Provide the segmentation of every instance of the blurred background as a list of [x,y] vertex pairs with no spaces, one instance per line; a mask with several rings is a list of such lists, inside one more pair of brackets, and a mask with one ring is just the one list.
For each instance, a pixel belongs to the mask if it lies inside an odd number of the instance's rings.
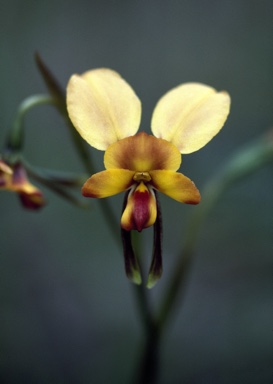
[[[271,0],[183,1],[167,0],[66,1],[2,0],[0,4],[0,106],[0,142],[3,143],[20,102],[29,95],[47,92],[34,62],[34,53],[38,51],[64,87],[71,74],[100,66],[116,69],[131,84],[142,101],[143,113],[141,129],[150,132],[150,119],[155,103],[166,91],[183,82],[198,81],[229,92],[232,98],[231,114],[222,132],[201,151],[183,157],[182,172],[194,180],[201,192],[204,185],[234,153],[272,128],[273,111],[273,5]],[[80,210],[42,187],[49,204],[39,213],[24,210],[15,195],[1,191],[0,250],[0,382],[4,384],[131,383],[142,343],[143,334],[132,288],[125,276],[122,256],[105,223],[96,201],[90,201],[91,211]],[[273,384],[273,244],[272,167],[268,166],[229,190],[210,215],[201,233],[186,294],[171,321],[162,346],[160,384],[216,384],[238,383]],[[34,165],[65,171],[83,172],[82,166],[72,144],[64,122],[52,107],[44,106],[31,111],[26,118],[25,156]],[[149,294],[155,308],[163,293],[182,244],[188,216],[198,207],[186,206],[161,196],[164,230],[164,274],[159,283]],[[153,232],[149,229],[143,232],[144,258],[150,263]],[[103,170],[103,153],[90,148],[97,170]],[[116,196],[110,200],[118,220],[120,215],[122,196]]]

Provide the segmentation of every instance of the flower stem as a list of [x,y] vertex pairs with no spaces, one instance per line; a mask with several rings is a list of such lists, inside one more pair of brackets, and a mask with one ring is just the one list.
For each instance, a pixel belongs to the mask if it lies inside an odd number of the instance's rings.
[[[148,291],[143,283],[139,285],[133,283],[133,287],[140,314],[144,328],[144,331],[148,334],[153,326],[154,322],[153,316],[149,300],[148,299]],[[142,282],[145,281],[143,274],[142,260],[141,256],[142,256],[141,238],[136,231],[132,231],[132,243],[135,254],[138,260],[139,268]]]
[[[140,360],[137,365],[137,369],[135,373],[133,382],[137,384],[155,384],[158,373],[158,354],[159,338],[158,327],[154,316],[154,312],[151,307],[151,304],[149,300],[149,291],[145,286],[145,284],[138,285],[134,284],[133,287],[137,305],[143,326],[144,336],[143,344],[141,346]],[[142,253],[141,248],[141,237],[136,231],[132,231],[133,246],[139,262],[142,280],[145,281],[143,274],[142,262],[141,257]]]
[[142,357],[138,367],[138,370],[136,375],[136,379],[135,384],[156,384],[158,379],[159,369],[159,355],[160,337],[159,328],[154,323],[150,328],[149,332],[146,333],[145,342],[142,353]]
[[86,171],[90,174],[94,172],[92,161],[88,150],[86,144],[76,130],[73,125],[68,115],[66,104],[66,95],[65,91],[53,74],[44,62],[41,57],[37,52],[35,55],[35,60],[38,68],[41,74],[49,92],[54,102],[57,109],[64,119],[71,135],[72,140],[74,144],[78,154],[84,166]]
[[31,109],[39,105],[48,104],[55,104],[55,100],[51,96],[45,95],[32,95],[24,100],[20,105],[17,112],[14,122],[8,136],[7,145],[8,149],[14,151],[20,151],[23,145],[24,133],[24,119],[27,112]]
[[237,182],[252,174],[269,163],[273,161],[273,138],[271,134],[247,146],[232,157],[230,161],[223,168],[207,185],[202,195],[202,203],[194,212],[190,219],[185,236],[185,242],[170,280],[170,284],[162,301],[158,317],[159,325],[161,332],[166,324],[177,302],[178,298],[184,291],[185,283],[192,259],[197,240],[201,227],[211,210],[226,191],[230,187]]
[[140,360],[137,366],[137,370],[135,374],[135,384],[156,384],[158,376],[159,366],[159,357],[160,335],[160,330],[151,310],[148,300],[147,293],[150,291],[143,285],[134,285],[134,288],[137,300],[139,311],[142,318],[142,322],[144,326],[144,345],[143,343],[140,356]]
[[181,253],[183,257],[179,257],[172,276],[170,280],[170,285],[162,301],[158,316],[147,324],[149,325],[146,329],[146,338],[139,373],[136,384],[146,383],[153,384],[157,382],[159,363],[160,342],[168,320],[175,307],[175,305],[186,287],[187,276],[191,265],[192,258],[200,230],[208,214],[228,188],[236,182],[241,180],[258,170],[273,160],[273,141],[271,137],[271,140],[262,139],[248,146],[242,151],[238,152],[227,164],[207,185],[203,194],[202,204],[192,215],[188,225],[183,248]]

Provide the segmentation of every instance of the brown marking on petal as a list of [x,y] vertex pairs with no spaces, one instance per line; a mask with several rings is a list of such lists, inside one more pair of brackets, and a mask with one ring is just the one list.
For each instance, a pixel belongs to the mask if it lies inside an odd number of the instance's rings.
[[4,176],[0,174],[0,188],[2,188],[6,186],[7,182],[6,178],[2,177]]
[[30,209],[36,210],[42,208],[46,203],[43,197],[43,195],[40,191],[36,191],[36,192],[30,194],[26,193],[19,193],[19,196],[22,204],[25,208]]
[[199,192],[200,191],[196,192],[195,196],[193,197],[192,195],[192,198],[184,201],[185,204],[195,205],[199,204],[201,200],[201,196]]
[[117,168],[127,169],[139,172],[149,172],[150,170],[161,169],[177,170],[180,166],[181,162],[181,155],[178,149],[174,145],[163,139],[157,138],[144,132],[141,132],[133,136],[128,137],[110,145],[105,152],[104,161],[106,169]]

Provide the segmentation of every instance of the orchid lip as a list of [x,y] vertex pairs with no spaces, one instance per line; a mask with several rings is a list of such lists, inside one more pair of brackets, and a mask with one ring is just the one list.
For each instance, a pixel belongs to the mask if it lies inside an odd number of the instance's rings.
[[124,209],[121,220],[121,227],[126,230],[129,231],[134,229],[140,232],[144,229],[154,224],[156,217],[156,206],[155,195],[153,189],[149,184],[144,184],[146,183],[142,181],[133,185],[127,196],[127,203]]

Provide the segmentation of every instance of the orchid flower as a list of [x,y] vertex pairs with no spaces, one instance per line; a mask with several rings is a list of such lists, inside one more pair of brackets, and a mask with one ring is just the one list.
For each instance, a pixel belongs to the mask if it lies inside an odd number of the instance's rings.
[[30,209],[38,209],[45,205],[45,201],[43,195],[39,189],[29,182],[26,171],[21,163],[17,163],[11,166],[4,161],[5,160],[0,160],[0,190],[6,190],[11,191],[17,193],[24,207]]
[[181,154],[187,154],[198,150],[207,144],[220,130],[224,124],[228,115],[230,107],[230,96],[225,92],[218,92],[212,87],[198,83],[189,83],[183,84],[169,91],[159,100],[152,115],[151,128],[153,136],[143,132],[137,133],[140,124],[141,114],[141,104],[139,99],[128,83],[115,71],[103,68],[88,71],[80,75],[75,74],[70,78],[67,88],[67,106],[69,116],[74,126],[82,137],[94,148],[105,151],[104,158],[105,170],[91,176],[83,185],[82,192],[85,197],[103,198],[127,191],[127,199],[121,219],[121,226],[123,230],[128,231],[134,230],[141,231],[145,228],[152,226],[156,222],[158,214],[157,191],[162,193],[180,202],[188,204],[198,204],[200,200],[200,194],[194,183],[188,177],[176,171],[180,168],[182,160]]

